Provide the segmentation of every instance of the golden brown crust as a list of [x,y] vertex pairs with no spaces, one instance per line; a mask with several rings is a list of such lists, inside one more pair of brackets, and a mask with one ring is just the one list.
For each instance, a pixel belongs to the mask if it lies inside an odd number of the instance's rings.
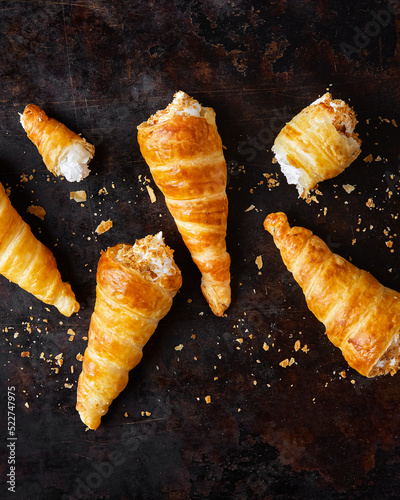
[[211,108],[202,108],[201,116],[188,116],[170,113],[166,119],[166,111],[160,111],[138,127],[138,140],[142,154],[149,167],[155,182],[164,195],[168,208],[173,216],[184,241],[190,252],[192,257],[202,274],[202,291],[215,315],[221,316],[229,306],[231,300],[230,291],[230,258],[225,244],[228,210],[228,203],[226,193],[227,169],[222,150],[222,143],[215,124],[215,114]]
[[5,277],[47,304],[56,306],[62,314],[69,316],[78,311],[79,306],[69,284],[62,281],[54,256],[50,250],[40,242],[36,238],[32,233],[29,225],[25,223],[11,204],[2,184],[0,182],[0,273]]
[[161,280],[162,285],[150,280],[147,272],[139,272],[132,263],[120,257],[132,246],[124,245],[115,245],[102,254],[99,260],[97,272],[96,301],[90,325],[88,346],[84,355],[82,372],[79,378],[76,409],[80,414],[82,421],[91,429],[96,429],[100,424],[101,418],[108,410],[111,403],[125,387],[128,381],[128,374],[141,360],[143,347],[154,332],[159,322],[168,312],[172,304],[172,300],[182,283],[181,274],[175,263],[167,280]]
[[61,123],[53,118],[48,117],[46,113],[38,106],[33,104],[27,104],[21,117],[21,122],[30,140],[34,143],[43,159],[46,166],[54,175],[60,175],[59,166],[60,161],[68,148],[75,144],[82,145],[89,153],[92,158],[95,151],[94,146]]
[[[331,94],[327,93],[318,100],[305,108],[290,121],[280,132],[276,138],[272,149],[285,174],[289,171],[289,183],[295,183],[293,177],[298,175],[297,187],[302,197],[306,197],[309,191],[315,187],[320,182],[337,176],[357,158],[361,151],[361,141],[354,131],[357,121],[354,111],[342,100],[333,100]],[[292,167],[285,171],[285,164]]]
[[263,227],[273,235],[276,246],[280,249],[283,261],[304,292],[308,307],[325,326],[327,336],[342,352],[349,365],[365,376],[373,376],[396,371],[400,368],[400,349],[391,353],[391,363],[382,363],[393,341],[398,339],[400,328],[400,294],[380,284],[370,273],[359,269],[349,262],[331,251],[325,243],[310,231],[301,227],[289,227],[285,213],[274,213],[267,216]]

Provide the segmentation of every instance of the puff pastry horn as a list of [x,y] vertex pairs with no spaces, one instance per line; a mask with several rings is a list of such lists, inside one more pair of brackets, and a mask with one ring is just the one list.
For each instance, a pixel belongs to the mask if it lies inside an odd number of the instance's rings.
[[222,142],[217,130],[214,109],[203,107],[196,101],[181,91],[175,94],[173,102],[165,109],[160,111],[138,126],[138,140],[141,152],[150,169],[153,179],[164,195],[169,210],[174,218],[183,239],[202,275],[201,285],[202,291],[212,310],[218,316],[222,316],[231,303],[230,274],[230,257],[226,249],[226,236],[228,209],[228,203],[226,193],[227,169],[222,149]]
[[327,336],[334,345],[340,348],[344,357],[350,366],[366,377],[371,377],[389,373],[394,374],[400,367],[400,293],[381,285],[370,273],[359,269],[343,258],[331,252],[327,245],[310,231],[301,227],[290,227],[285,213],[274,213],[267,216],[264,222],[264,228],[272,234],[276,245],[280,250],[283,261],[304,292],[308,307],[325,326]]
[[304,198],[320,182],[337,176],[357,158],[361,151],[361,141],[354,131],[357,121],[354,110],[341,100],[333,100],[330,93],[326,93],[303,110],[288,123],[284,127],[275,139],[272,150],[289,184],[295,184],[300,196]]
[[94,156],[95,150],[94,146],[74,132],[69,129],[63,124],[53,118],[48,117],[38,105],[30,104],[25,107],[24,113],[20,116],[20,121],[30,140],[34,143],[42,157],[47,168],[56,176],[63,176],[70,182],[78,182],[87,177],[91,171],[88,168],[88,164]]
[[69,284],[62,281],[55,258],[51,251],[39,241],[34,236],[28,224],[24,222],[12,205],[1,182],[0,185],[0,273],[13,282],[32,294],[45,303],[57,307],[60,312],[66,316],[70,316],[79,310],[79,305]]
[[155,330],[159,322],[169,312],[174,297],[182,283],[181,273],[173,259],[173,251],[164,244],[161,232],[154,236],[150,235],[132,245],[120,244],[107,249],[101,256],[98,264],[95,308],[90,322],[88,345],[84,353],[83,366],[78,383],[76,408],[83,422],[91,429],[95,429],[100,425],[101,417],[107,412],[110,405],[127,384],[129,371],[139,363],[142,357],[142,349]]

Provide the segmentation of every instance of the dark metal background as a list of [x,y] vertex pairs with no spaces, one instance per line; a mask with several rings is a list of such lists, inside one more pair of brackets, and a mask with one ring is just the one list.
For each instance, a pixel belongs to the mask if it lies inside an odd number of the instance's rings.
[[[80,312],[67,320],[0,276],[1,378],[2,482],[8,470],[6,444],[6,386],[17,387],[17,492],[9,498],[28,499],[88,498],[93,499],[367,499],[400,498],[400,376],[365,379],[349,368],[338,350],[324,337],[324,329],[307,309],[302,293],[284,266],[271,238],[261,227],[265,216],[272,211],[285,210],[291,223],[307,226],[326,241],[334,251],[374,274],[383,284],[399,290],[399,129],[391,121],[400,125],[399,17],[392,12],[399,2],[277,1],[263,2],[205,0],[142,2],[89,0],[50,2],[0,0],[0,181],[11,190],[11,201],[39,238],[54,251],[62,276],[71,284],[82,307]],[[232,304],[225,318],[215,318],[200,293],[200,277],[139,152],[135,126],[169,103],[176,90],[183,90],[215,110],[229,169],[228,192],[230,207],[227,243],[232,259]],[[75,355],[84,352],[88,327],[95,300],[95,271],[101,249],[120,242],[128,242],[162,230],[183,273],[184,284],[170,312],[146,346],[143,359],[96,432],[86,432],[74,408],[80,364]],[[341,176],[321,184],[317,202],[304,203],[272,162],[270,148],[277,132],[291,117],[328,89],[354,106],[360,122],[357,128],[363,141],[362,154]],[[20,125],[18,115],[31,101],[94,143],[97,149],[90,177],[78,185],[51,177]],[[89,198],[83,207],[68,198],[70,190],[85,189]],[[40,205],[48,212],[43,222],[25,211],[30,204]],[[94,231],[100,221],[112,218],[114,227],[99,237]],[[264,174],[272,174],[280,184],[269,189]],[[63,352],[64,365],[55,373],[55,356]],[[155,189],[157,201],[151,204],[145,184]],[[296,340],[309,347],[309,353],[293,350]],[[293,356],[296,364],[283,369],[278,363]],[[342,188],[345,183],[356,187],[350,195]],[[259,254],[264,262],[260,271],[254,261]],[[73,342],[69,342],[68,328],[77,332]],[[28,182],[21,182],[21,175],[33,176]],[[374,162],[362,161],[371,153]],[[371,197],[376,207],[366,206]],[[109,194],[98,194],[104,186]]]

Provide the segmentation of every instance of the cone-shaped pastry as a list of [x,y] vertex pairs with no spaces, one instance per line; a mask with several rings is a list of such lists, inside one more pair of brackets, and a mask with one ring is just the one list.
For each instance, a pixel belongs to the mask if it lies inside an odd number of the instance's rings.
[[56,120],[47,116],[45,112],[39,107],[33,104],[28,104],[20,118],[21,123],[29,138],[35,145],[40,153],[47,168],[56,176],[63,176],[69,181],[74,182],[78,182],[87,177],[91,171],[88,168],[88,164],[94,156],[95,150],[94,146],[78,135],[69,129],[63,124]]
[[331,252],[327,245],[310,231],[301,227],[290,227],[284,213],[274,213],[267,216],[264,222],[264,228],[272,234],[276,245],[279,249],[284,263],[304,292],[308,307],[325,326],[327,336],[334,345],[340,348],[348,364],[364,376],[371,377],[388,373],[394,374],[400,367],[400,293],[383,286],[370,273],[359,269],[343,258]]
[[0,273],[10,280],[32,294],[45,303],[57,307],[62,314],[69,316],[80,309],[69,284],[63,282],[54,256],[49,249],[36,239],[28,224],[24,222],[12,205],[0,182]]
[[78,383],[76,408],[83,422],[91,429],[96,429],[100,424],[101,418],[108,410],[111,403],[125,387],[128,381],[128,374],[142,359],[142,349],[155,330],[159,322],[170,310],[173,298],[182,284],[181,274],[173,259],[173,251],[164,244],[161,232],[155,236],[148,236],[132,245],[120,244],[110,248],[101,255],[98,265],[95,309],[91,319],[88,344],[84,354],[83,366]]
[[357,158],[361,151],[361,141],[354,131],[357,122],[355,112],[343,100],[332,100],[331,94],[327,93],[303,110],[288,123],[284,127],[275,139],[272,150],[289,184],[295,184],[301,197],[306,197],[310,190],[314,188],[320,182],[337,176]]
[[138,127],[138,140],[142,154],[150,168],[154,181],[165,196],[166,203],[189,250],[194,261],[202,274],[202,291],[212,310],[217,316],[221,316],[231,303],[230,280],[230,257],[226,250],[226,234],[228,210],[226,191],[227,170],[222,149],[222,144],[215,122],[215,112],[210,108],[205,108],[182,91],[175,94],[173,102],[164,110],[159,111]]

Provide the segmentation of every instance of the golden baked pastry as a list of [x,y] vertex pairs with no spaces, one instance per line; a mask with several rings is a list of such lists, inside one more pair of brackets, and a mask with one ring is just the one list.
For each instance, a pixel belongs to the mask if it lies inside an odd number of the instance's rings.
[[64,316],[70,316],[79,310],[79,305],[69,284],[62,281],[55,258],[51,251],[34,236],[28,224],[24,222],[12,205],[1,182],[0,184],[0,273],[7,278],[45,303],[56,307]]
[[326,93],[295,116],[290,122],[286,124],[276,138],[272,150],[279,165],[289,184],[295,184],[300,196],[304,198],[320,182],[337,176],[357,158],[361,151],[361,141],[354,131],[357,121],[354,110],[341,100],[333,100],[330,93]]
[[141,360],[144,346],[154,332],[159,322],[169,312],[174,297],[182,283],[181,273],[173,258],[173,251],[163,242],[162,233],[135,241],[134,245],[120,244],[107,249],[101,256],[98,264],[95,308],[90,323],[88,345],[84,354],[82,372],[79,377],[76,408],[83,422],[91,429],[96,429],[100,424],[101,418],[108,410],[111,403],[125,387],[128,381],[128,374]]
[[40,107],[33,104],[30,104],[25,107],[24,113],[20,116],[20,121],[30,140],[34,143],[42,157],[47,168],[56,176],[64,176],[69,182],[78,182],[87,177],[91,171],[88,168],[88,164],[94,156],[95,150],[93,145],[58,121],[53,118],[48,117]]
[[172,102],[166,109],[160,111],[138,126],[138,140],[141,152],[150,169],[153,179],[165,197],[166,204],[193,259],[202,274],[201,289],[213,312],[221,317],[231,303],[230,275],[230,257],[226,249],[226,236],[228,209],[228,202],[226,192],[227,168],[222,149],[222,144],[215,122],[215,112],[210,108],[203,107],[196,101],[181,91],[176,93]]
[[272,234],[276,245],[279,249],[284,263],[304,292],[308,307],[325,326],[327,336],[334,345],[340,348],[344,357],[350,366],[366,377],[372,377],[388,373],[395,374],[400,367],[400,293],[381,285],[370,273],[359,269],[343,258],[332,252],[324,242],[309,230],[301,227],[290,227],[285,213],[272,213],[265,218],[264,228]]

